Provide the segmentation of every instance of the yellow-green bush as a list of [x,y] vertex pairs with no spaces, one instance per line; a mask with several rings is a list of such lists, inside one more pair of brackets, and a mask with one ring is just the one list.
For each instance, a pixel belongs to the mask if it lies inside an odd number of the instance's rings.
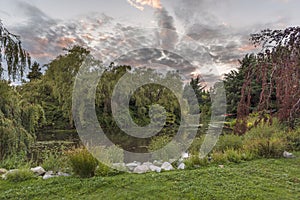
[[237,135],[229,134],[221,136],[220,136],[218,141],[215,147],[213,148],[217,151],[221,151],[223,152],[227,150],[228,149],[232,149],[237,150],[242,148],[243,146],[243,142],[241,137]]
[[212,158],[212,163],[220,164],[224,164],[228,163],[228,161],[226,156],[227,155],[222,152],[220,152],[214,151],[211,156]]
[[88,150],[84,149],[77,149],[75,150],[68,153],[68,154],[71,166],[74,173],[79,176],[84,178],[86,177],[90,177],[94,176],[95,170],[97,166],[98,162],[93,156],[93,155],[88,152]]
[[187,158],[184,162],[186,166],[187,169],[191,169],[202,166],[206,166],[209,165],[209,161],[208,161],[207,157],[201,158],[200,157],[196,155],[194,155],[190,156],[188,159]]
[[113,176],[124,172],[111,168],[111,167],[100,162],[99,162],[97,167],[95,171],[95,176],[103,176],[101,177],[109,176]]
[[242,159],[240,158],[242,158],[240,153],[237,151],[233,149],[227,149],[224,153],[226,157],[229,162],[238,163],[240,163]]
[[202,145],[204,140],[204,136],[200,136],[202,137],[196,137],[193,141],[189,148],[189,150],[190,154],[195,155],[199,155],[199,153],[201,146]]
[[286,150],[288,147],[286,138],[282,137],[282,131],[280,124],[279,124],[276,119],[273,125],[260,125],[254,128],[247,132],[244,138],[244,148],[245,150],[254,154],[260,157],[270,158],[274,158],[281,157],[284,150]]
[[17,169],[17,170],[10,172],[6,175],[6,180],[14,182],[19,182],[29,180],[35,178],[36,178],[36,177],[32,171],[28,169]]

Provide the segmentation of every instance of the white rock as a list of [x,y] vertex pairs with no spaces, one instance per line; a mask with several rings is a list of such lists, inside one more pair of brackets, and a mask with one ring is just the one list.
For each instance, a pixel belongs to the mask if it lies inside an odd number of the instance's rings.
[[62,176],[66,177],[70,176],[70,174],[61,172],[58,172],[57,174],[58,176]]
[[8,172],[7,171],[7,170],[3,168],[0,168],[0,175],[2,175]]
[[0,177],[2,177],[2,179],[6,180],[7,179],[7,175],[15,172],[19,170],[17,169],[13,169],[8,171]]
[[183,152],[181,155],[181,158],[185,159],[189,158],[189,154],[187,152]]
[[155,160],[153,161],[153,165],[160,167],[163,163],[163,161],[159,161]]
[[148,166],[146,165],[140,165],[136,167],[133,171],[133,173],[137,173],[140,174],[148,172],[150,170]]
[[161,172],[161,168],[152,164],[152,165],[149,166],[150,169],[153,173],[154,171],[160,173]]
[[293,154],[286,151],[283,152],[283,157],[286,158],[294,158],[295,156]]
[[148,167],[152,165],[154,165],[150,162],[144,162],[143,165],[147,165]]
[[55,175],[45,174],[43,177],[44,180],[55,177],[57,177],[57,175]]
[[112,165],[112,169],[113,168],[120,171],[126,171],[127,169],[125,163],[113,163]]
[[164,162],[161,167],[161,169],[167,171],[174,170],[173,166],[168,162]]
[[46,172],[41,166],[37,166],[39,167],[31,168],[31,171],[40,176],[45,174]]
[[133,171],[138,165],[139,167],[138,163],[133,163],[135,162],[131,163],[127,163],[126,166],[128,169],[128,170]]
[[183,169],[185,169],[185,165],[186,164],[183,163],[179,164],[179,165],[177,169],[185,170]]
[[43,175],[54,175],[54,172],[52,171],[48,171]]

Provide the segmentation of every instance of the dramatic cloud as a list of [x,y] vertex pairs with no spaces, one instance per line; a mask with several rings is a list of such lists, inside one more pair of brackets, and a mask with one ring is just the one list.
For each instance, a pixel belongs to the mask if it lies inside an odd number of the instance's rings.
[[160,0],[127,0],[131,5],[138,9],[143,11],[144,10],[144,6],[146,5],[157,9],[161,9],[162,7]]
[[[19,5],[24,15],[25,23],[17,26],[13,27],[13,31],[22,36],[22,40],[25,48],[29,50],[33,58],[37,59],[42,64],[47,63],[58,55],[62,53],[62,49],[70,47],[74,45],[80,45],[89,49],[94,56],[107,64],[113,61],[117,64],[126,64],[134,66],[152,66],[156,64],[158,69],[162,70],[170,67],[181,72],[188,78],[192,75],[198,73],[207,78],[206,82],[215,81],[221,78],[223,73],[226,73],[238,66],[238,59],[240,59],[247,53],[255,51],[254,47],[249,42],[249,34],[267,27],[272,28],[273,25],[284,24],[282,20],[271,22],[267,24],[255,24],[246,28],[235,28],[219,19],[210,10],[215,4],[217,0],[176,0],[181,3],[175,5],[175,10],[162,8],[160,1],[129,1],[141,6],[150,6],[157,9],[154,12],[154,19],[156,24],[156,28],[146,28],[127,24],[103,14],[94,13],[69,20],[55,20],[47,15],[39,9],[27,3],[20,3]],[[183,33],[178,33],[178,28],[183,29]]]
[[159,33],[158,38],[160,41],[160,46],[164,49],[169,49],[174,48],[174,46],[178,41],[178,36],[176,32],[176,28],[174,24],[174,20],[172,16],[163,8],[164,9],[158,10],[156,11],[156,15],[158,26],[161,30]]

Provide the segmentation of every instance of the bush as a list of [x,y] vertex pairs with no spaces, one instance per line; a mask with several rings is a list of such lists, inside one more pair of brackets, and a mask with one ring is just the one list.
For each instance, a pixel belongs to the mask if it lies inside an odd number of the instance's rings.
[[99,163],[95,171],[95,176],[104,176],[102,177],[109,176],[113,176],[121,173],[123,172],[112,168],[111,167],[106,165],[102,163]]
[[32,171],[28,169],[17,169],[11,172],[7,173],[6,177],[6,181],[7,180],[14,182],[19,182],[28,180],[32,179],[36,177]]
[[212,162],[218,164],[224,164],[228,163],[228,161],[226,155],[224,153],[215,151],[215,152],[212,153]]
[[[177,143],[171,142],[171,140],[173,139],[166,135],[162,135],[164,136],[160,136],[154,137],[151,141],[148,147],[149,150],[153,152],[154,151],[164,148],[162,151],[158,152],[154,152],[153,155],[152,159],[167,161],[169,161],[169,159],[176,157],[176,156],[181,154],[181,146]],[[167,149],[166,146],[166,145],[169,145]]]
[[202,166],[207,166],[209,165],[209,161],[208,161],[207,157],[201,158],[199,156],[193,155],[191,156],[187,159],[184,162],[186,166],[187,169],[191,169],[196,168]]
[[15,169],[29,167],[31,163],[26,160],[26,154],[23,152],[22,152],[18,154],[14,154],[10,156],[5,157],[4,159],[0,161],[0,168],[11,169]]
[[243,142],[241,137],[237,135],[229,134],[221,136],[220,136],[218,141],[214,149],[217,151],[221,151],[223,152],[229,149],[239,150],[240,149],[243,147]]
[[97,166],[98,163],[96,159],[85,149],[77,149],[72,152],[69,152],[69,158],[72,169],[75,174],[83,178],[90,177],[94,176],[95,170]]
[[92,147],[91,151],[95,157],[99,159],[99,160],[108,164],[116,163],[120,163],[124,162],[124,155],[122,150],[117,146],[112,146],[108,147],[102,146],[94,146],[96,147]]
[[190,154],[197,155],[199,155],[200,150],[204,140],[204,136],[200,136],[202,137],[196,137],[193,141],[189,148],[189,150]]
[[283,134],[285,135],[282,137],[285,137],[287,141],[288,149],[286,150],[295,151],[300,151],[300,128],[297,129]]
[[50,153],[46,155],[43,159],[42,167],[47,171],[52,171],[57,172],[61,171],[62,172],[66,172],[68,171],[69,161],[66,155],[60,154],[53,152],[55,153],[50,152]]
[[241,156],[239,152],[233,149],[227,149],[224,153],[226,157],[229,162],[238,163],[242,162],[241,161]]
[[276,122],[275,124],[271,125],[261,125],[252,129],[246,133],[244,140],[244,150],[251,152],[251,153],[260,157],[271,158],[276,158],[281,157],[284,150],[286,150],[288,146],[285,138],[281,136],[282,134],[281,129],[278,123]]
[[241,160],[248,161],[254,160],[257,156],[253,153],[252,152],[247,150],[243,150],[240,154],[241,156]]

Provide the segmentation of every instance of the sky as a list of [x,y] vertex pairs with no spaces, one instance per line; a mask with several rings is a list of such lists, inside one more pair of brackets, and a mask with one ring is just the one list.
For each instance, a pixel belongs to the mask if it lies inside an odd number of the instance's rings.
[[[300,1],[296,0],[191,0],[115,0],[111,1],[101,0],[0,0],[0,18],[5,26],[12,32],[21,36],[23,47],[29,51],[33,59],[42,64],[46,64],[63,52],[62,48],[67,48],[77,44],[89,48],[94,56],[106,62],[115,60],[120,63],[125,62],[132,65],[147,65],[153,63],[152,56],[163,65],[170,64],[172,68],[180,69],[187,75],[202,73],[206,74],[207,79],[215,79],[235,68],[238,67],[238,60],[243,58],[245,54],[258,51],[250,44],[249,39],[251,33],[256,33],[263,29],[283,29],[290,26],[298,26],[300,22]],[[192,65],[187,64],[188,60]],[[213,69],[219,72],[215,73]]]

